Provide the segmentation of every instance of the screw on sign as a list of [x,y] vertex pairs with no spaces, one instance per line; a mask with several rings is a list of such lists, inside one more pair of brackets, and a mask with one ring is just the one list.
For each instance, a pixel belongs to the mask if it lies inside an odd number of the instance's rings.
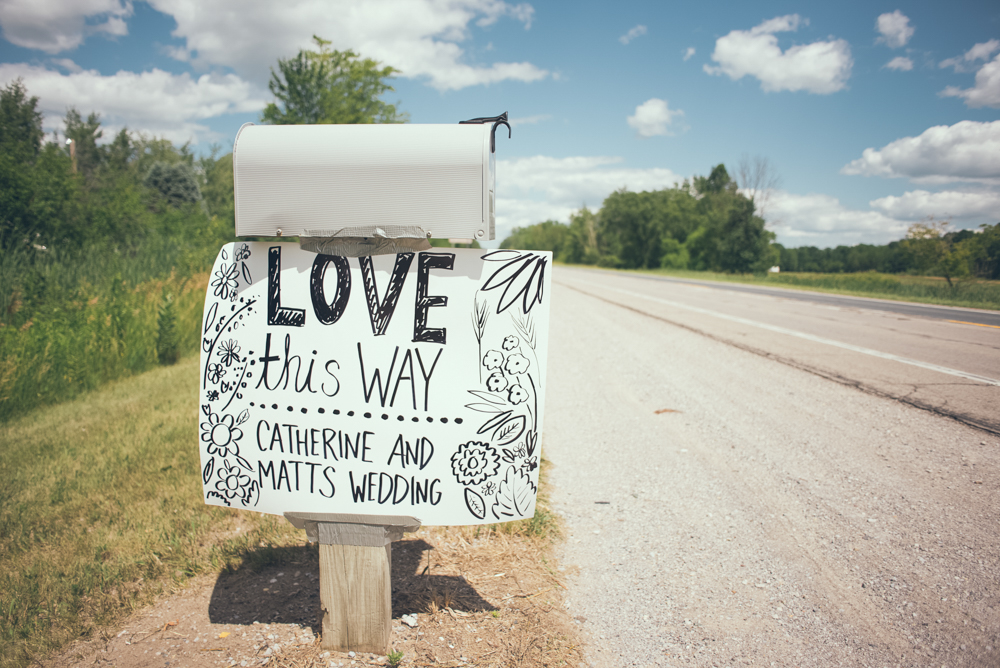
[[323,646],[332,649],[386,653],[389,644],[391,543],[422,525],[484,524],[532,517],[538,482],[549,322],[550,252],[430,248],[428,236],[493,239],[495,129],[506,124],[506,115],[456,126],[243,126],[233,151],[238,235],[299,237],[299,242],[235,242],[220,249],[208,286],[201,337],[199,442],[205,503],[285,516],[319,545]]

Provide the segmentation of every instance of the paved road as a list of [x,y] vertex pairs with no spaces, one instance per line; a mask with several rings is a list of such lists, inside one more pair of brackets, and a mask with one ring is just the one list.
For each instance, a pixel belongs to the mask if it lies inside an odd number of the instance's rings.
[[787,666],[1000,666],[1000,449],[995,413],[1000,401],[1000,332],[994,329],[884,312],[556,267],[544,447],[552,464],[553,502],[565,519],[568,536],[562,560],[570,575],[569,607],[589,641],[589,659],[594,666],[768,665]]
[[644,276],[614,272],[562,268],[558,276],[570,287],[607,302],[642,312],[665,323],[687,327],[706,335],[875,393],[888,396],[1000,433],[1000,326],[974,322],[996,317],[991,313],[977,310],[934,307],[785,290],[766,289],[749,292],[744,286],[652,280]]
[[1000,312],[977,309],[970,309],[858,297],[814,292],[784,288],[724,283],[720,282],[695,279],[687,279],[637,273],[632,275],[643,279],[687,285],[696,285],[716,289],[771,296],[829,305],[885,311],[922,318],[930,318],[953,321],[957,318],[963,318],[965,324],[975,324],[1000,328]]

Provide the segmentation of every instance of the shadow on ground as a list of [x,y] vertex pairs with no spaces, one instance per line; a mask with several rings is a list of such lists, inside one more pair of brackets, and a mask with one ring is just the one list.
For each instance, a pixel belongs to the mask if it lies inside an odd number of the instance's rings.
[[[318,548],[314,545],[281,548],[261,547],[245,554],[242,566],[221,573],[215,584],[209,605],[209,620],[216,624],[297,624],[319,633],[319,581]],[[473,586],[460,576],[430,574],[429,561],[424,555],[435,548],[422,539],[410,539],[392,543],[392,609],[394,619],[406,614],[431,612],[445,607],[468,612],[497,609],[494,605],[480,596]]]

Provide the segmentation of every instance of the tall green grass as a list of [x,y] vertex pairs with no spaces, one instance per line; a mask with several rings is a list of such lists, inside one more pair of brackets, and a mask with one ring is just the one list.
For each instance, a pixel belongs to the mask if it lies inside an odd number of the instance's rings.
[[209,267],[217,250],[187,245],[157,238],[135,249],[102,246],[70,252],[9,251],[0,256],[0,422],[39,406],[63,401],[112,380],[176,361],[182,353],[196,350]]
[[203,503],[197,450],[197,360],[193,355],[174,365],[120,381],[73,401],[39,410],[0,426],[0,604],[0,668],[20,667],[97,627],[115,622],[162,590],[193,575],[213,571],[268,551],[266,547],[299,543],[301,538],[283,519],[207,506]]
[[847,273],[843,274],[797,273],[782,272],[765,276],[723,274],[711,272],[660,269],[643,272],[677,277],[792,288],[893,300],[996,310],[1000,310],[1000,281],[977,279],[954,280],[951,286],[944,278],[872,272]]

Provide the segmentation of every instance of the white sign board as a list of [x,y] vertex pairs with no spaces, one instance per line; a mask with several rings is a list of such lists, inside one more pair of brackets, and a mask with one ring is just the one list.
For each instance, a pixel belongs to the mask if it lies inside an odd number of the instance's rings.
[[312,254],[291,243],[239,242],[224,246],[216,260],[207,293],[202,337],[200,391],[200,454],[206,503],[274,513],[311,512],[404,515],[420,518],[425,525],[463,525],[522,519],[533,515],[538,481],[548,334],[551,253],[504,250],[447,249],[357,258]]

